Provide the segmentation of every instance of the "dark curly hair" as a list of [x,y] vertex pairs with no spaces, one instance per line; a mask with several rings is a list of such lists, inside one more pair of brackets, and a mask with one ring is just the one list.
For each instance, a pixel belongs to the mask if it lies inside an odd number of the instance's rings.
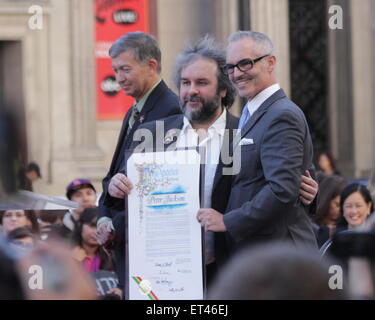
[[[82,229],[85,224],[88,225],[94,224],[96,227],[96,223],[98,216],[99,210],[97,206],[92,208],[88,208],[83,211],[80,216],[77,226],[74,230],[72,236],[73,243],[81,247],[83,247]],[[113,258],[108,256],[103,250],[102,246],[98,245],[98,251],[100,259],[100,269],[113,271],[114,267]]]
[[214,38],[209,35],[207,35],[195,43],[186,47],[177,57],[175,65],[175,71],[173,79],[174,83],[178,89],[180,88],[181,76],[182,71],[191,63],[199,59],[205,59],[213,61],[217,64],[218,70],[217,79],[218,77],[218,92],[222,90],[226,90],[226,96],[222,98],[221,103],[227,108],[231,107],[235,100],[236,95],[236,91],[228,77],[225,73],[224,69],[226,62],[225,51],[219,47],[219,45],[215,42]]

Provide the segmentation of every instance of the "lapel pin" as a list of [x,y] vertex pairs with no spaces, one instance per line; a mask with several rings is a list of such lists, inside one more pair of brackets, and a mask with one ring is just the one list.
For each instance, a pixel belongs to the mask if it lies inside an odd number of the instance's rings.
[[175,129],[171,129],[166,133],[164,141],[164,144],[168,144],[172,142],[173,141],[173,137],[174,137],[177,131]]

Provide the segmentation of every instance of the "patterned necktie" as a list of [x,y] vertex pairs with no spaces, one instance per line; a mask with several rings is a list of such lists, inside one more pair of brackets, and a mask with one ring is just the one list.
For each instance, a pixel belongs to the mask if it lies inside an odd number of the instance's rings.
[[129,119],[129,123],[128,127],[127,134],[128,135],[132,128],[135,122],[139,117],[140,113],[136,107],[136,105],[135,103],[132,107],[131,115]]
[[244,128],[243,127],[246,123],[250,117],[249,111],[247,105],[248,104],[246,104],[243,110],[239,121],[239,125],[238,128],[240,129]]

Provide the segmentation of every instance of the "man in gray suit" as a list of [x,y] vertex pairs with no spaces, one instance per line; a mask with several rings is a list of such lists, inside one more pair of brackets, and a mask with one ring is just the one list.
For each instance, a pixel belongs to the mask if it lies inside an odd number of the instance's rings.
[[243,110],[239,125],[241,136],[238,143],[234,145],[234,157],[241,157],[241,171],[234,176],[226,210],[222,213],[212,209],[200,209],[196,218],[206,230],[217,232],[225,232],[231,252],[245,245],[272,240],[289,240],[298,247],[316,247],[316,240],[305,208],[298,196],[302,174],[312,166],[313,148],[308,126],[304,115],[300,108],[287,98],[277,82],[275,75],[276,59],[272,42],[265,34],[248,31],[239,31],[230,36],[227,51],[226,72],[240,95],[248,100]]

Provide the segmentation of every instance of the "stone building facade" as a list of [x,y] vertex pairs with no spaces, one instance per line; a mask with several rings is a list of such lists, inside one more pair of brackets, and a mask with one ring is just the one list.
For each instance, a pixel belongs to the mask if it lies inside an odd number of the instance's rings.
[[[77,177],[91,178],[101,192],[100,181],[108,169],[121,125],[121,120],[96,120],[94,38],[94,0],[0,0],[0,97],[2,104],[9,105],[18,116],[19,130],[22,136],[21,147],[25,160],[38,162],[44,177],[40,192],[51,195],[64,194],[66,183]],[[320,53],[325,57],[325,67],[322,71],[326,78],[324,113],[310,110],[318,123],[320,117],[326,121],[323,129],[319,129],[312,122],[312,130],[324,132],[323,146],[330,148],[338,159],[339,169],[350,179],[368,178],[375,163],[375,136],[373,128],[375,121],[375,73],[373,63],[375,56],[375,0],[322,0],[322,10],[319,14],[325,22],[325,51]],[[150,30],[158,39],[163,55],[163,77],[174,90],[171,79],[174,58],[185,44],[211,32],[224,46],[229,33],[241,29],[250,29],[267,33],[275,43],[278,56],[278,79],[288,95],[293,96],[293,74],[300,72],[301,77],[305,77],[302,71],[293,68],[293,43],[304,40],[303,30],[309,30],[308,13],[304,25],[304,12],[301,18],[292,18],[291,13],[301,11],[304,7],[295,7],[293,0],[149,0],[150,12]],[[328,9],[333,5],[339,5],[343,12],[343,29],[329,29],[329,20],[332,16]],[[30,9],[35,4],[42,8],[43,25],[41,29],[30,27]],[[237,101],[231,112],[238,115],[241,109],[241,102]],[[302,31],[292,38],[291,27],[300,26]],[[308,8],[309,3],[316,0],[303,0]],[[308,95],[311,87],[302,96]]]

